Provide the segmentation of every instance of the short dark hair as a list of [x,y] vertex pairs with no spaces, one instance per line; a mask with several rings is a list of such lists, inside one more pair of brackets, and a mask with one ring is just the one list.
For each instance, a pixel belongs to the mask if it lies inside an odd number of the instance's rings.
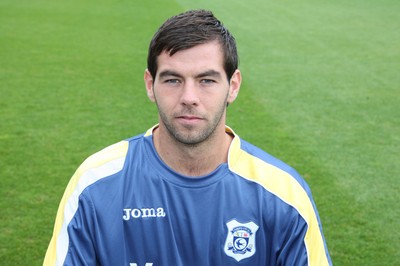
[[203,10],[191,10],[169,18],[164,22],[155,34],[150,42],[147,60],[147,68],[154,79],[157,72],[157,58],[161,53],[165,51],[172,55],[179,51],[191,48],[197,45],[213,41],[218,41],[222,48],[224,59],[224,69],[229,81],[238,66],[238,57],[235,39],[231,34],[213,14],[211,11]]

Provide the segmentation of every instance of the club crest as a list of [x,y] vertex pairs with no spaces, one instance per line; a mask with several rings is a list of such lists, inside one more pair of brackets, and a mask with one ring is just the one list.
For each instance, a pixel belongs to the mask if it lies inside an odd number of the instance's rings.
[[228,232],[224,248],[225,253],[239,262],[241,260],[250,257],[255,254],[256,250],[255,241],[256,230],[257,231],[259,227],[253,222],[244,223],[240,223],[236,220],[232,220],[226,224],[228,228]]

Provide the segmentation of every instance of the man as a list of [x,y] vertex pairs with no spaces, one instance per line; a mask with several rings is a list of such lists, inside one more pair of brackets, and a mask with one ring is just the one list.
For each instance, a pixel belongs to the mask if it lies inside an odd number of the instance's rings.
[[162,25],[150,43],[147,68],[144,77],[148,97],[157,105],[159,113],[159,123],[144,134],[115,144],[89,157],[79,168],[71,180],[62,199],[56,220],[53,236],[45,258],[46,265],[186,265],[330,265],[331,261],[325,243],[318,215],[308,187],[302,178],[290,167],[241,139],[225,125],[226,107],[237,98],[241,82],[235,40],[226,28],[209,11],[198,10],[186,12],[171,18]]

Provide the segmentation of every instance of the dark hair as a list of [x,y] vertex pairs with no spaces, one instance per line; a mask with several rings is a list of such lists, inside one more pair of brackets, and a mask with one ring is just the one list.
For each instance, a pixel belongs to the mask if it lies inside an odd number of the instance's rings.
[[194,46],[216,40],[220,43],[224,57],[224,69],[229,81],[238,66],[238,57],[235,39],[231,34],[213,14],[211,11],[201,10],[191,10],[170,18],[160,27],[151,40],[149,47],[147,62],[147,67],[154,79],[157,72],[157,58],[161,53],[165,51],[172,55],[176,52],[194,47]]

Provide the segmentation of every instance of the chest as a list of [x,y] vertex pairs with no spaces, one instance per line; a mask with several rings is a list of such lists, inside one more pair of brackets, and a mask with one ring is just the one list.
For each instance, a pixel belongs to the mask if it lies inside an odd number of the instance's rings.
[[113,230],[114,234],[109,234],[100,242],[105,243],[110,254],[121,254],[121,260],[144,265],[150,261],[154,265],[238,265],[260,265],[260,260],[264,260],[265,252],[261,252],[267,244],[264,234],[262,211],[262,196],[257,195],[257,189],[233,182],[220,182],[204,187],[184,187],[169,183],[161,179],[132,180],[124,187],[119,189],[120,193],[107,203],[110,211],[99,213],[99,230]]

